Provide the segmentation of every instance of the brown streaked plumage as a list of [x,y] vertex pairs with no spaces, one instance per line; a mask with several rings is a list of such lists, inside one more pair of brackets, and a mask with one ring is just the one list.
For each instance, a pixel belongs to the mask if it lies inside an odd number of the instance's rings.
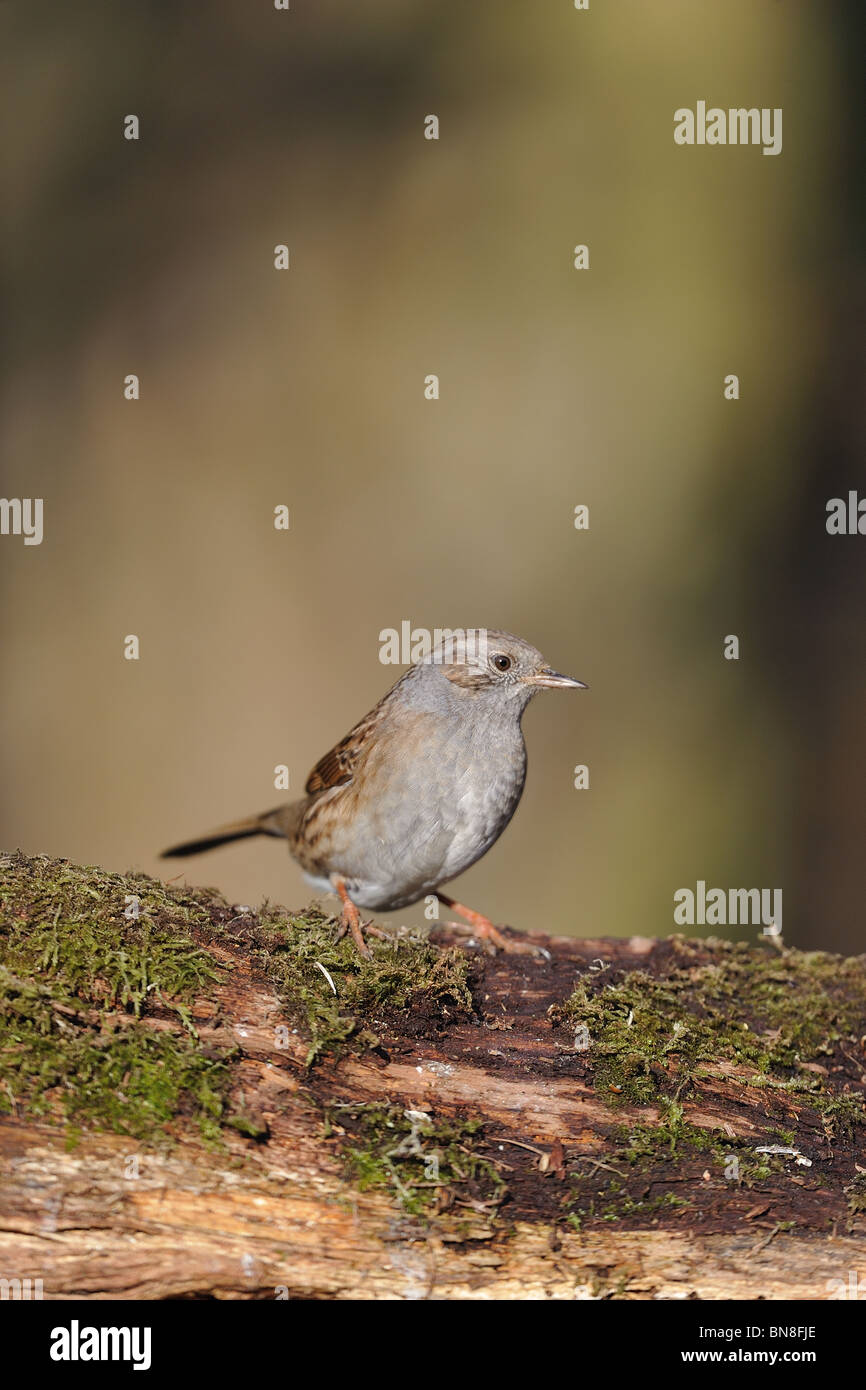
[[382,699],[311,771],[302,800],[224,827],[199,840],[183,843],[165,852],[166,857],[188,856],[240,838],[261,834],[286,838],[292,855],[315,887],[336,892],[342,900],[343,930],[350,929],[360,951],[367,953],[357,907],[393,911],[433,892],[471,922],[474,933],[507,950],[514,947],[487,919],[438,892],[439,887],[469,867],[493,844],[512,817],[524,786],[526,759],[520,718],[531,697],[540,688],[583,688],[582,683],[550,670],[537,650],[515,636],[496,630],[482,630],[486,640],[480,645],[458,639],[408,670]]

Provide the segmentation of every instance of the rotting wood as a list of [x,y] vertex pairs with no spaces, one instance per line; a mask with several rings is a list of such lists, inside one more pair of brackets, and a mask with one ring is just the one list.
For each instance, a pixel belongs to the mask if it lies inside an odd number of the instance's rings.
[[[685,1058],[673,1047],[658,1065],[655,1100],[634,1105],[609,1082],[594,1044],[576,1050],[573,1023],[561,1013],[577,981],[598,993],[639,969],[652,979],[683,979],[725,960],[725,943],[533,937],[549,957],[477,956],[472,977],[473,1010],[438,1006],[371,1010],[366,1044],[306,1066],[307,1038],[246,943],[258,920],[212,897],[209,908],[220,935],[192,931],[201,947],[232,969],[189,1007],[201,1050],[235,1048],[230,1097],[254,1138],[227,1127],[213,1146],[180,1116],[171,1126],[171,1147],[84,1124],[74,1136],[55,1108],[38,1117],[20,1100],[0,1120],[0,1278],[41,1280],[44,1298],[221,1298],[829,1298],[866,1276],[866,1218],[862,1211],[864,1057],[860,1022],[802,1065],[822,1090],[790,1089],[744,1060]],[[365,1146],[369,1116],[398,1116],[393,1148],[376,1150],[372,1186],[348,1152]],[[172,1035],[184,1028],[177,1014],[155,1002],[137,1026]],[[415,1168],[409,1204],[400,1175],[414,1143],[424,1155],[425,1176]],[[442,1149],[460,1180],[444,1181],[432,1161]],[[755,969],[777,947],[755,947]],[[772,1146],[793,1151],[760,1158],[757,1149]],[[128,1027],[128,1015],[116,1010],[111,1026]],[[288,1025],[284,1046],[274,1046],[280,1025]]]

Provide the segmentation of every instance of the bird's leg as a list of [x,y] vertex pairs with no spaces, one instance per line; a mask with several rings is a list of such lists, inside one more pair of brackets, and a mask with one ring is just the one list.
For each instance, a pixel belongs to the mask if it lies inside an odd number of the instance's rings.
[[448,923],[450,927],[462,932],[470,931],[477,938],[488,941],[495,947],[509,953],[535,953],[539,949],[527,943],[513,941],[503,935],[495,925],[485,916],[437,891],[436,896],[443,905],[465,918],[470,925],[469,929],[461,923]]
[[364,938],[359,910],[350,898],[343,879],[335,875],[331,880],[335,891],[341,899],[342,907],[340,936],[345,935],[346,929],[350,931],[359,954],[366,959],[372,959],[372,954]]

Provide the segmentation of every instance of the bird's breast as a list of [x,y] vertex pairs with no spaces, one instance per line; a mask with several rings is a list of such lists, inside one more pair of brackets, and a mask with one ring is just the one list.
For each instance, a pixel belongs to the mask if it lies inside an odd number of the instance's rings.
[[441,722],[430,731],[419,722],[404,738],[376,748],[352,784],[334,793],[330,807],[322,806],[322,818],[328,825],[327,873],[341,873],[358,905],[383,910],[407,905],[468,868],[489,849],[508,824],[520,800],[526,769],[525,747],[519,725],[490,738],[464,727],[444,728]]

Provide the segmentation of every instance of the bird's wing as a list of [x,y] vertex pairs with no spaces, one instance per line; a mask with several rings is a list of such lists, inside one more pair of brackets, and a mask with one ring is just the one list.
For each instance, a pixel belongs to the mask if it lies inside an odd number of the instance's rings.
[[347,784],[352,781],[358,766],[366,755],[372,739],[385,716],[389,703],[402,679],[360,722],[317,763],[307,779],[305,790],[309,795]]
[[373,722],[372,715],[366,717],[357,725],[317,763],[307,779],[305,791],[310,794],[349,783],[352,779],[356,768],[363,755],[369,736],[377,721]]

